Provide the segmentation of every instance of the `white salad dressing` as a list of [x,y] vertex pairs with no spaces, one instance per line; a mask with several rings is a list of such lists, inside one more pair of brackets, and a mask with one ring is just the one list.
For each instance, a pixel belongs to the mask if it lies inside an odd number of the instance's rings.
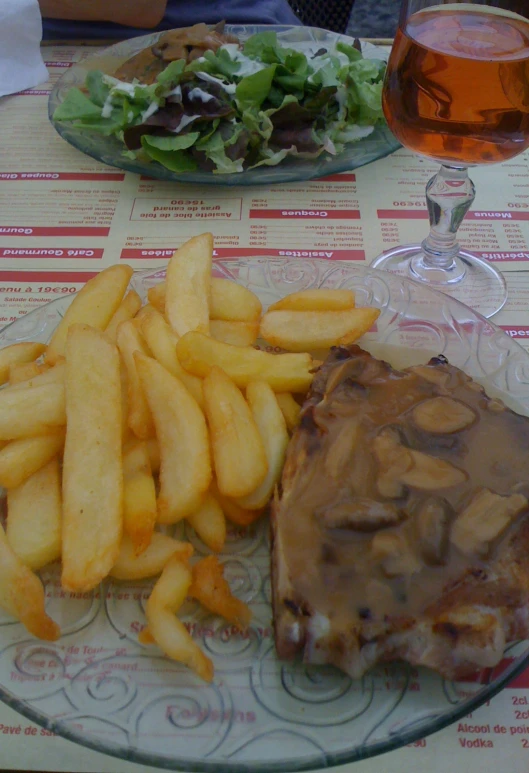
[[143,123],[159,109],[159,106],[157,102],[152,102],[146,110],[142,113],[141,118],[141,123]]
[[228,84],[216,77],[204,72],[195,72],[196,76],[200,79],[208,82],[215,83],[222,87],[228,94],[234,94],[236,90],[236,84]]
[[176,134],[180,133],[186,126],[190,124],[195,120],[200,118],[200,115],[196,115],[188,116],[184,115],[181,119],[179,125],[174,129],[166,129]]
[[235,74],[238,77],[245,77],[268,67],[268,64],[252,59],[244,54],[237,44],[223,44],[220,49],[226,50],[231,60],[239,64],[239,68]]
[[113,107],[112,96],[113,95],[109,94],[106,99],[104,103],[102,108],[101,113],[102,118],[109,118],[111,115]]
[[214,96],[203,90],[198,87],[195,87],[189,91],[188,95],[189,99],[193,100],[194,99],[199,100],[204,103],[206,103],[214,99]]
[[134,96],[135,89],[138,84],[124,82],[117,79],[112,76],[104,74],[102,77],[102,82],[111,87],[111,92],[118,93],[122,93],[129,96]]
[[[109,75],[103,74],[102,79],[103,83],[111,87],[108,95],[101,110],[101,116],[104,118],[110,118],[114,106],[113,97],[118,94],[127,96],[134,97],[136,88],[142,84],[136,83],[128,83],[117,79]],[[159,107],[158,103],[153,102],[145,112],[142,117],[142,122],[156,111]]]
[[181,100],[182,96],[182,90],[180,85],[178,85],[175,87],[165,95],[166,97],[167,98],[172,96],[176,97]]

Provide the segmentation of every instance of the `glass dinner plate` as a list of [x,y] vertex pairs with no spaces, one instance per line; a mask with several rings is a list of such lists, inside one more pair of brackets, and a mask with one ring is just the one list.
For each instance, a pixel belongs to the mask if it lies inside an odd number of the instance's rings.
[[[170,171],[156,162],[146,163],[127,158],[123,154],[124,144],[114,137],[105,137],[78,129],[72,124],[52,121],[53,113],[71,87],[84,85],[87,71],[91,69],[101,69],[111,75],[122,62],[155,42],[164,33],[154,33],[115,44],[99,54],[86,59],[70,68],[56,84],[49,97],[49,115],[52,125],[65,140],[86,154],[108,165],[151,177],[168,181],[204,184],[233,185],[257,185],[292,182],[307,180],[354,169],[386,156],[401,147],[385,124],[378,126],[370,136],[350,145],[340,154],[334,157],[325,154],[317,159],[288,159],[274,167],[264,167],[233,174],[217,174],[203,171],[181,174]],[[332,48],[339,40],[353,44],[352,38],[317,28],[268,25],[227,25],[226,30],[244,40],[252,35],[265,30],[276,30],[280,41],[287,45],[295,46],[296,42],[315,41]],[[365,55],[374,58],[384,59],[388,56],[374,45],[365,42],[363,49]]]
[[[182,617],[215,665],[215,681],[207,686],[184,667],[163,657],[157,647],[139,645],[137,633],[145,623],[144,606],[152,583],[105,582],[97,591],[72,596],[61,591],[56,567],[43,571],[48,613],[62,626],[62,638],[53,644],[32,639],[22,626],[3,614],[0,618],[0,699],[42,726],[80,744],[127,760],[173,770],[242,773],[317,769],[371,756],[416,741],[474,710],[529,664],[529,641],[510,646],[499,668],[480,672],[472,681],[448,682],[430,671],[397,664],[376,668],[356,682],[336,669],[280,662],[275,654],[272,632],[267,519],[245,531],[231,529],[222,560],[232,590],[252,607],[253,621],[245,636],[189,601]],[[361,343],[376,354],[384,353],[395,365],[417,364],[430,355],[442,353],[495,394],[509,394],[508,401],[529,415],[529,355],[513,340],[487,320],[451,298],[391,274],[367,268],[315,260],[254,258],[215,261],[214,274],[234,279],[257,293],[265,307],[291,291],[317,287],[340,287],[354,289],[358,305],[374,305],[383,309],[375,331],[365,336]],[[27,340],[47,342],[73,296],[66,296],[36,310],[0,331],[0,346]],[[137,272],[132,284],[141,294],[164,277],[164,270]],[[199,558],[206,550],[190,529],[180,523],[174,533],[191,541]]]

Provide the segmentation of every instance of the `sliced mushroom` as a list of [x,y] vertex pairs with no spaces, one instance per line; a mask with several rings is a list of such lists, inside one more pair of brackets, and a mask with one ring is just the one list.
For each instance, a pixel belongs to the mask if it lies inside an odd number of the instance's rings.
[[446,563],[446,557],[448,545],[449,522],[452,512],[451,507],[445,499],[434,497],[429,497],[420,504],[416,514],[416,521],[420,550],[423,558],[427,564],[440,565]]
[[350,465],[348,469],[348,483],[351,490],[356,496],[365,496],[370,497],[372,494],[376,473],[376,466],[372,456],[363,445],[359,445],[354,454]]
[[415,366],[410,368],[411,372],[440,387],[446,387],[450,380],[450,373],[439,369],[437,366],[430,366],[424,365],[422,366]]
[[410,449],[408,452],[412,459],[413,466],[401,475],[400,480],[405,485],[423,490],[432,491],[448,488],[461,484],[467,479],[467,474],[463,471],[444,460],[436,457],[430,456],[421,452]]
[[380,495],[389,499],[395,499],[400,498],[404,495],[405,487],[398,478],[394,477],[388,473],[379,475],[377,482],[377,489]]
[[475,493],[472,499],[465,509],[458,515],[452,527],[450,538],[451,542],[465,555],[486,556],[489,552],[491,545],[505,530],[519,513],[526,509],[529,503],[527,498],[519,493],[508,496],[503,496],[486,489],[481,489]]
[[325,398],[328,399],[334,390],[347,379],[356,376],[360,370],[359,364],[357,359],[349,358],[343,361],[338,360],[330,372],[327,382]]
[[495,413],[500,413],[504,411],[506,407],[503,401],[499,399],[495,398],[487,400],[486,409],[489,411]]
[[385,497],[396,498],[402,496],[403,490],[402,475],[414,465],[410,450],[402,445],[400,434],[395,428],[387,427],[376,436],[373,443],[374,454],[381,468],[377,480],[377,487],[380,494]]
[[329,476],[335,480],[339,479],[343,473],[357,445],[359,437],[359,421],[357,418],[350,421],[344,422],[334,438],[326,456],[324,464],[325,470]]
[[467,428],[474,424],[477,418],[476,413],[464,403],[449,397],[438,396],[420,403],[412,410],[411,415],[412,422],[420,429],[430,433],[439,434],[451,434]]
[[401,576],[410,576],[421,570],[421,564],[418,558],[412,550],[405,537],[401,534],[393,532],[379,532],[373,537],[371,548],[372,559],[380,565],[385,575],[390,578]]
[[404,519],[404,514],[391,503],[384,503],[364,497],[354,497],[350,501],[341,503],[318,515],[324,526],[329,529],[344,529],[365,532],[370,532],[396,525]]

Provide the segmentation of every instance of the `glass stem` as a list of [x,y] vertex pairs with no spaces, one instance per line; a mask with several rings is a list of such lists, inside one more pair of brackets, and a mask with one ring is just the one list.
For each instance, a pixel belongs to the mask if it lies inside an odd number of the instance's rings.
[[446,270],[453,266],[455,258],[459,251],[457,236],[458,229],[475,198],[475,186],[469,177],[467,168],[442,165],[438,173],[428,183],[426,189],[426,196],[430,222],[430,232],[427,238],[422,243],[424,265],[433,269]]

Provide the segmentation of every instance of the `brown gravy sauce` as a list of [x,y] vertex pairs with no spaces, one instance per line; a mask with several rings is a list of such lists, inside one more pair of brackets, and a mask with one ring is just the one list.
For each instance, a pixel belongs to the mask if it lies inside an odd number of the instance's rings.
[[[464,555],[448,540],[443,565],[429,565],[422,556],[416,512],[427,497],[437,496],[446,501],[452,524],[478,489],[485,488],[502,495],[529,491],[529,420],[486,396],[481,388],[453,366],[441,363],[398,371],[371,357],[358,356],[327,366],[326,377],[316,377],[311,398],[303,410],[301,428],[292,441],[289,457],[295,477],[288,494],[290,518],[283,525],[283,544],[292,586],[302,599],[310,599],[311,613],[318,612],[329,618],[332,630],[346,630],[361,620],[417,617],[471,566],[484,567],[497,546],[492,545],[490,555],[480,558]],[[406,447],[446,461],[466,474],[464,481],[436,492],[405,486],[400,497],[390,499],[380,496],[376,481],[381,466],[373,449],[375,438],[386,426],[395,431]],[[475,422],[460,431],[448,433],[426,432],[413,424],[412,409],[426,400],[441,396],[454,398],[475,412]],[[349,528],[329,528],[325,524],[325,512],[353,512],[364,499],[393,504],[402,516],[400,523],[377,531],[360,531]],[[384,531],[404,536],[416,564],[413,572],[388,577],[373,549],[373,539]]]

